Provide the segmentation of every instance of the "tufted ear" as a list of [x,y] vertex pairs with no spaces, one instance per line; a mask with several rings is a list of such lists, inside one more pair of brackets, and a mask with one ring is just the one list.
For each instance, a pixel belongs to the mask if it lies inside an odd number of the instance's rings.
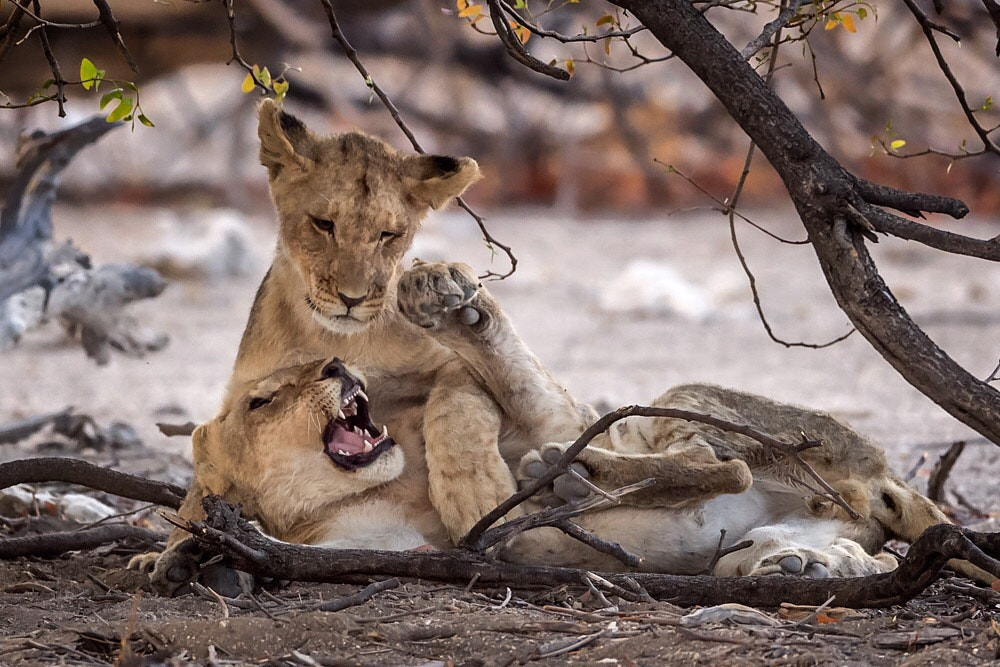
[[272,99],[264,99],[258,108],[258,135],[260,142],[260,161],[268,170],[270,178],[275,178],[282,168],[289,167],[305,170],[313,165],[312,150],[315,143],[315,137],[300,120],[281,110],[280,106]]
[[419,203],[437,210],[452,198],[460,196],[469,186],[481,177],[478,165],[473,159],[466,157],[457,158],[445,156],[425,155],[408,156],[404,162],[404,171],[410,195]]

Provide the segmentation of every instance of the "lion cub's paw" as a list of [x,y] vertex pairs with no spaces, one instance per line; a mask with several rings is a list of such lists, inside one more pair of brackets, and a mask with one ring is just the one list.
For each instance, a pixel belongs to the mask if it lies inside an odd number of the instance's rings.
[[754,563],[745,563],[739,569],[751,576],[772,575],[772,574],[801,576],[816,579],[824,579],[830,577],[859,577],[891,571],[897,567],[897,562],[891,555],[884,553],[870,555],[856,542],[843,538],[839,538],[827,547],[822,549],[800,546],[776,549]]
[[475,306],[480,286],[479,280],[469,266],[459,263],[426,263],[417,261],[411,269],[404,273],[400,279],[398,289],[398,302],[400,310],[408,320],[423,328],[436,329],[452,322],[474,327],[482,318],[482,311]]
[[[562,457],[568,445],[560,443],[549,443],[524,455],[520,462],[517,473],[517,477],[519,488],[524,488],[539,478]],[[563,473],[554,479],[547,487],[540,490],[534,499],[546,506],[556,506],[588,497],[593,493],[592,487],[573,474]],[[583,463],[575,461],[568,467],[585,480],[590,477],[590,471]]]
[[152,551],[143,554],[139,554],[131,558],[127,564],[127,569],[131,570],[135,570],[147,573],[151,573],[153,570],[157,561],[163,552]]

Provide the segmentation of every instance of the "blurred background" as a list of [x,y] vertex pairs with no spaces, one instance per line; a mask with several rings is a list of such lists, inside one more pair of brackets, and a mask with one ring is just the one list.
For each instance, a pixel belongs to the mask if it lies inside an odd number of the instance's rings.
[[[574,77],[564,84],[527,70],[509,58],[495,37],[471,29],[453,3],[428,0],[335,2],[344,32],[428,151],[475,157],[486,177],[467,194],[498,239],[512,246],[521,263],[511,279],[491,283],[530,346],[575,394],[604,408],[648,400],[679,381],[706,380],[830,410],[884,443],[897,470],[908,472],[926,451],[929,462],[914,473],[918,483],[950,441],[966,438],[971,444],[954,477],[963,498],[984,516],[1000,509],[995,489],[1000,453],[905,384],[857,334],[829,349],[787,348],[769,340],[757,316],[718,204],[666,167],[671,165],[720,201],[729,197],[743,167],[748,140],[706,89],[679,62],[660,62],[617,73],[587,60],[626,70],[640,62],[621,45],[570,46],[532,36],[526,46],[543,61],[574,59]],[[240,91],[245,72],[233,63],[225,8],[216,2],[113,0],[112,6],[141,74],[131,72],[103,28],[48,31],[67,79],[75,79],[82,58],[139,88],[142,110],[157,126],[117,129],[79,154],[64,175],[54,219],[57,239],[71,238],[99,263],[124,261],[156,267],[171,283],[162,296],[136,305],[136,318],[171,337],[169,347],[140,359],[120,357],[99,368],[54,324],[35,330],[0,353],[0,424],[72,405],[101,423],[127,421],[151,451],[172,454],[182,479],[188,442],[160,434],[154,424],[211,418],[227,379],[254,291],[268,264],[274,240],[274,219],[257,153],[254,110],[260,95]],[[950,228],[984,238],[1000,233],[1000,158],[989,156],[954,162],[934,155],[910,159],[887,155],[882,143],[897,142],[899,154],[979,146],[916,24],[899,2],[873,3],[854,31],[818,26],[808,43],[783,46],[774,86],[818,140],[855,173],[884,183],[963,198],[974,213]],[[361,128],[408,150],[406,139],[333,40],[320,4],[311,0],[248,0],[236,4],[236,33],[242,58],[290,81],[285,107],[319,133]],[[874,248],[887,281],[920,325],[974,374],[985,378],[1000,357],[1000,268],[981,261],[954,257],[888,238]],[[825,342],[851,328],[829,294],[808,245],[784,245],[739,222],[737,232],[760,287],[762,303],[777,334],[791,341]],[[996,34],[978,2],[949,3],[943,20],[964,38],[961,47],[942,36],[942,47],[986,127],[1000,122],[987,100],[1000,94]],[[471,218],[455,208],[430,216],[411,253],[415,257],[466,261],[481,270],[506,271],[505,258],[489,252]],[[0,187],[7,188],[16,172],[14,157],[20,133],[64,128],[97,114],[100,93],[72,87],[64,119],[53,104],[0,112]],[[805,237],[773,172],[758,157],[741,201],[743,214],[783,238]],[[31,36],[0,64],[0,91],[20,103],[52,75]],[[544,25],[569,35],[594,26],[611,7],[585,0],[546,15]],[[775,13],[762,5],[760,15],[717,9],[710,18],[741,49]],[[93,21],[95,6],[86,0],[42,0],[46,19],[66,23]],[[650,36],[639,34],[632,41],[650,59],[665,55]],[[143,472],[166,470],[147,461]]]

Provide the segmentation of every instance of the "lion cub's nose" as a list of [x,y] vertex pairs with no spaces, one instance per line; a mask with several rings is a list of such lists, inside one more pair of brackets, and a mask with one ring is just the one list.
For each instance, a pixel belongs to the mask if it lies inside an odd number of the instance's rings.
[[350,376],[341,360],[339,358],[335,358],[324,366],[321,372],[322,379],[342,379]]
[[346,295],[342,292],[337,292],[340,299],[344,304],[348,310],[364,301],[365,297],[363,294],[361,297],[351,297]]

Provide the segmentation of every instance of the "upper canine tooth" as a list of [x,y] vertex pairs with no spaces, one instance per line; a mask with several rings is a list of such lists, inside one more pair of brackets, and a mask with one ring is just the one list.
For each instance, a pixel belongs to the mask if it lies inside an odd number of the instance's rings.
[[357,390],[357,395],[361,397],[367,402],[369,402],[369,398],[365,392],[358,387]]
[[342,420],[346,420],[346,416],[343,410],[341,408],[338,413],[338,419]]

